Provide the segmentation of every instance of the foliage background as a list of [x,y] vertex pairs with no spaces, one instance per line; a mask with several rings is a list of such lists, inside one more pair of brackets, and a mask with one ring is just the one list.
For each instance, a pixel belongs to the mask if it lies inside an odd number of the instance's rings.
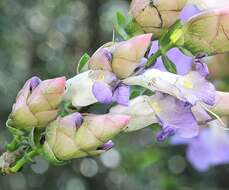
[[[16,95],[26,79],[34,75],[38,76],[44,79],[64,75],[71,78],[75,73],[75,66],[81,55],[85,52],[91,54],[102,44],[112,39],[113,20],[116,10],[127,13],[129,2],[121,0],[19,0],[0,0],[0,119],[1,129],[0,136],[0,148],[2,152],[4,144],[11,138],[3,126],[10,111]],[[122,134],[115,139],[116,147],[102,156],[94,159],[90,158],[78,159],[66,166],[60,167],[49,166],[47,162],[39,158],[36,159],[36,164],[24,167],[22,172],[9,177],[0,176],[0,190],[93,190],[151,190],[226,190],[229,186],[229,166],[218,166],[204,173],[197,173],[185,159],[185,147],[175,147],[169,146],[165,143],[158,143],[154,142],[155,132],[151,129],[145,129],[138,132],[127,134]],[[210,59],[211,72],[215,84],[222,90],[228,90],[227,83],[229,72],[226,63],[228,59],[227,56],[222,55]]]

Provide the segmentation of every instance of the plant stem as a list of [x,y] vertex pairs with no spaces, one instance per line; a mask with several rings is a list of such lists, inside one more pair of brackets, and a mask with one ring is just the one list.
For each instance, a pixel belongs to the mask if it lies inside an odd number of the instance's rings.
[[148,60],[145,67],[147,68],[155,64],[155,63],[157,59],[157,58],[161,56],[161,53],[160,48],[156,53],[151,56]]
[[10,168],[10,171],[13,173],[15,173],[19,171],[27,162],[31,161],[31,159],[37,155],[38,155],[38,151],[36,150],[31,150],[30,152],[25,154],[20,160],[18,160],[14,166]]
[[16,137],[15,135],[11,143],[7,144],[5,147],[7,150],[12,152],[12,151],[16,150],[19,146],[19,144],[17,143],[19,143],[21,139],[20,136],[16,135]]

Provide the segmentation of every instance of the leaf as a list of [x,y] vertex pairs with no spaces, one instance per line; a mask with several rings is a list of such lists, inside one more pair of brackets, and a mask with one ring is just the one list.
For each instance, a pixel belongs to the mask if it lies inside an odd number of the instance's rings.
[[125,40],[128,40],[130,38],[126,31],[125,32],[126,22],[126,18],[124,14],[120,12],[117,12],[116,14],[115,29],[118,34]]
[[177,72],[176,66],[167,56],[163,55],[162,56],[162,60],[165,67],[169,72],[174,73],[176,74]]
[[12,126],[11,125],[11,119],[8,119],[6,123],[6,126],[10,133],[14,136],[22,136],[26,133],[24,132],[19,129],[15,128]]
[[86,52],[80,59],[77,65],[77,74],[78,74],[87,70],[88,70],[88,62],[90,58],[90,57]]
[[225,8],[223,9],[214,9],[207,11],[201,13],[191,18],[185,25],[183,29],[184,31],[184,48],[185,48],[190,51],[193,55],[204,54],[212,55],[222,53],[228,52],[229,50],[229,21],[228,23],[229,17],[229,8]]

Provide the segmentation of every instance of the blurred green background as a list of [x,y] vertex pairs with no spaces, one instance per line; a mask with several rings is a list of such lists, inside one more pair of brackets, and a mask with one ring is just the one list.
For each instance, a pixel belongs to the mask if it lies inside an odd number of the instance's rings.
[[[128,12],[129,1],[120,0],[0,0],[0,121],[1,125],[0,142],[0,148],[3,152],[3,146],[11,138],[3,127],[18,91],[26,80],[35,74],[43,79],[65,75],[71,78],[75,73],[75,65],[84,52],[91,54],[104,43],[112,39],[113,22],[116,11]],[[21,173],[8,177],[0,176],[0,190],[98,190],[206,190],[229,190],[229,166],[218,166],[204,173],[197,173],[185,159],[185,148],[169,146],[165,143],[158,143],[154,142],[155,133],[150,129],[145,129],[136,133],[122,134],[115,139],[116,147],[100,157],[79,159],[65,166],[59,167],[50,166],[47,162],[39,158],[35,159],[36,164],[24,167]],[[219,89],[228,90],[227,84],[229,72],[225,64],[228,59],[224,56],[219,56],[209,61],[216,62],[211,68],[212,75],[215,83]]]

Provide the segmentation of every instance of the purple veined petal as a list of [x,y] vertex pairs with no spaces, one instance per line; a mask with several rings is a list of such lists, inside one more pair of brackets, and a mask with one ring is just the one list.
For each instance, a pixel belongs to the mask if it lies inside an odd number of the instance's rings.
[[195,61],[195,66],[196,72],[197,70],[200,74],[201,75],[204,77],[207,77],[209,74],[209,70],[207,64],[202,62],[202,61],[198,59],[198,60]]
[[169,137],[173,136],[175,134],[176,130],[174,127],[166,126],[168,127],[166,127],[159,132],[156,136],[157,141],[161,142],[168,138]]
[[185,6],[182,10],[180,14],[180,19],[184,22],[188,21],[191,17],[201,12],[195,5],[189,5]]
[[73,115],[75,122],[76,127],[80,127],[81,123],[82,125],[83,119],[83,117],[80,113],[76,112],[78,113],[74,113]]
[[128,106],[129,102],[130,92],[130,87],[126,85],[122,84],[116,88],[113,95],[113,100],[117,102],[117,103],[121,105]]
[[[176,65],[177,69],[177,74],[181,75],[185,75],[186,74],[191,70],[192,66],[193,58],[185,55],[177,48],[171,48],[167,53],[167,55],[172,62]],[[161,57],[159,57],[153,67],[155,69],[157,69],[163,71],[167,71],[163,64]],[[151,48],[148,55],[148,58],[154,54],[158,49],[158,41],[153,41],[152,44]]]
[[148,58],[157,52],[158,48],[159,48],[158,41],[152,41],[151,44],[150,50],[147,57]]
[[188,144],[187,155],[187,157],[191,164],[198,170],[203,172],[208,170],[209,167],[212,166],[229,163],[229,151],[228,153],[229,145],[229,136],[228,132],[219,127],[218,125],[221,125],[219,121],[216,120],[208,123],[209,127],[207,129],[206,127],[201,129],[200,135],[190,140]]
[[39,84],[40,84],[41,80],[39,77],[35,76],[31,78],[30,81],[30,88],[32,92]]
[[108,150],[112,148],[113,148],[114,144],[112,140],[110,140],[104,144],[100,147],[97,149],[102,150]]
[[95,82],[93,85],[92,90],[93,94],[98,101],[99,102],[104,104],[108,104],[112,102],[112,97],[113,95],[112,90],[107,84],[100,82]]
[[199,126],[192,112],[191,108],[191,104],[182,101],[172,96],[166,94],[158,93],[154,94],[156,95],[151,96],[151,101],[150,103],[156,114],[159,119],[162,126],[168,126],[172,127],[176,130],[176,134],[184,138],[191,138],[198,135],[199,131]]
[[216,93],[214,85],[205,79],[200,73],[196,71],[192,71],[186,75],[179,81],[178,80],[177,86],[182,94],[184,94],[187,98],[188,102],[189,102],[193,105],[194,105],[199,101],[201,101],[209,105],[214,105],[215,101],[215,93]]
[[193,58],[185,55],[177,48],[174,48],[170,49],[167,53],[167,55],[172,62],[176,65],[177,69],[177,74],[181,75],[185,75],[186,74],[191,70],[193,61]]

